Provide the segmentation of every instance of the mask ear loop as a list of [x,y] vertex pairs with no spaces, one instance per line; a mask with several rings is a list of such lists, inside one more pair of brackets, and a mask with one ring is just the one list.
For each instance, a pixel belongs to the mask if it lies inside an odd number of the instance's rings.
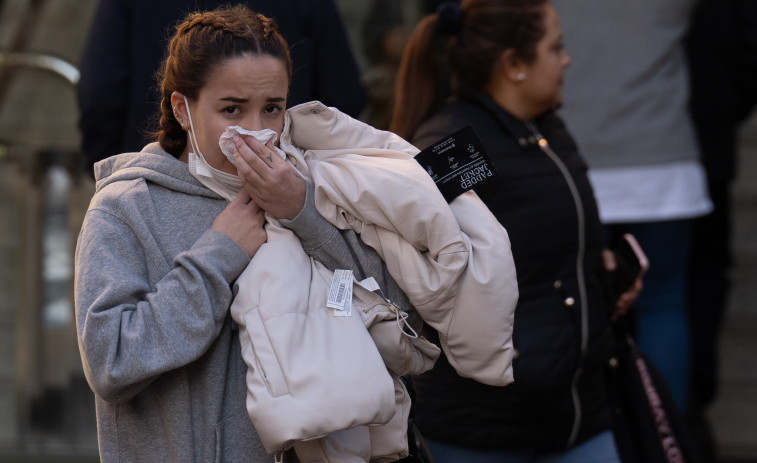
[[199,149],[199,144],[197,141],[195,133],[191,114],[186,96],[183,96],[184,100],[190,127],[190,131],[188,132],[189,136],[190,146],[197,156],[204,158],[202,154]]

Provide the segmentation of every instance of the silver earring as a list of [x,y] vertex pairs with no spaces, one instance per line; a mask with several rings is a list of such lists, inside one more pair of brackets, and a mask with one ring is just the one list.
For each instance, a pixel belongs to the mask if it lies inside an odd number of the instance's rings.
[[523,73],[518,73],[516,77],[517,79],[517,80],[521,81],[525,80],[525,74]]

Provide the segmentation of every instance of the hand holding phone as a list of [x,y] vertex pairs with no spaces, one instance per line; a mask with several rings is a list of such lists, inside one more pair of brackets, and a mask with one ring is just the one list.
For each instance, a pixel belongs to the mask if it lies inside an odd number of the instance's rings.
[[[607,289],[609,298],[615,310],[613,317],[624,314],[637,295],[633,293],[629,303],[627,293],[633,290],[640,291],[641,285],[636,283],[649,268],[649,262],[641,247],[633,235],[629,234],[624,234],[612,250],[615,262],[615,269],[607,271]],[[624,300],[620,301],[623,295]]]
[[640,245],[632,234],[624,234],[617,244],[613,249],[615,255],[616,265],[616,269],[612,272],[614,276],[613,278],[617,294],[622,294],[632,287],[636,279],[642,277],[649,267],[649,262]]

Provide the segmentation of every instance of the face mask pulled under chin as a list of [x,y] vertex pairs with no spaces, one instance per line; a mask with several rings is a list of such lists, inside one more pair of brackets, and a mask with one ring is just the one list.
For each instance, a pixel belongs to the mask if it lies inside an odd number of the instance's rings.
[[188,134],[191,150],[188,156],[188,162],[190,174],[206,187],[228,201],[232,200],[242,188],[242,181],[237,175],[224,172],[214,168],[210,165],[202,154],[199,148],[187,99],[184,97],[190,128]]
[[190,174],[196,178],[199,182],[228,201],[232,200],[242,188],[242,180],[236,175],[227,173],[214,168],[210,166],[201,154],[196,154],[190,151],[188,161]]

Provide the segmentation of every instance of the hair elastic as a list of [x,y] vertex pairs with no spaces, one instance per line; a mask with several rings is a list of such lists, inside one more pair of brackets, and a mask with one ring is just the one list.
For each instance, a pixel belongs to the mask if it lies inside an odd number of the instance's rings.
[[445,2],[438,5],[437,12],[439,19],[439,31],[444,34],[451,35],[456,35],[461,28],[462,22],[462,10],[458,4],[454,2]]

